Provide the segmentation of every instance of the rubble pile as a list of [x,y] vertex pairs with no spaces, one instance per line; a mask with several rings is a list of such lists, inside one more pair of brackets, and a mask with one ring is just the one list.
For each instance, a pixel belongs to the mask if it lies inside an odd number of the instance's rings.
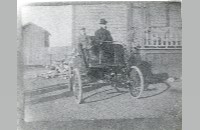
[[52,65],[46,66],[44,67],[48,69],[48,71],[44,73],[38,75],[37,77],[42,77],[47,79],[52,78],[61,77],[65,79],[66,79],[70,76],[69,75],[70,68],[67,62],[64,61],[66,60],[61,60],[63,61],[55,61]]

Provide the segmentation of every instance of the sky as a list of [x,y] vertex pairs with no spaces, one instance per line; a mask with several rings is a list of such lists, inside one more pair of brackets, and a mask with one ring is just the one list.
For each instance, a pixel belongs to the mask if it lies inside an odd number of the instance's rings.
[[64,46],[69,46],[71,45],[72,35],[72,9],[70,5],[68,6],[34,6],[30,7],[30,6],[23,7],[21,13],[22,21],[22,25],[25,25],[30,22],[35,24],[43,28],[49,32],[51,34],[50,39],[50,45],[51,47]]

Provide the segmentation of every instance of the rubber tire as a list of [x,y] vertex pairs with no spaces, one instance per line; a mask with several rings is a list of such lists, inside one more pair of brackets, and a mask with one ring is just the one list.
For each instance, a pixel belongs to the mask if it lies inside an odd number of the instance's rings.
[[129,88],[130,93],[133,97],[134,98],[138,99],[139,98],[140,98],[142,93],[144,90],[144,80],[143,75],[139,68],[136,66],[132,66],[131,68],[129,80],[133,80],[137,78],[134,77],[132,77],[137,75],[138,76],[137,79],[138,77],[140,81],[139,82],[139,87],[138,85],[139,91],[140,92],[136,95],[135,96],[132,92],[134,88],[133,84],[132,86],[131,84]]
[[74,70],[74,80],[73,87],[73,91],[75,98],[76,103],[81,104],[82,102],[82,94],[83,96],[82,89],[82,82],[80,72],[77,68],[75,69]]
[[74,78],[73,80],[74,77],[72,71],[72,67],[70,65],[69,70],[69,87],[70,91],[73,91],[73,84],[74,80],[73,82]]

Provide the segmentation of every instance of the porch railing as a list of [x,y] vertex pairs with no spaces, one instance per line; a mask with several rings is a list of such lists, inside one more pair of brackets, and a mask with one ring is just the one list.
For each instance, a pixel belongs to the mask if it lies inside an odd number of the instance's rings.
[[182,29],[178,27],[151,27],[146,29],[145,28],[144,35],[144,41],[142,46],[141,44],[141,48],[146,49],[182,49],[182,39],[181,35]]

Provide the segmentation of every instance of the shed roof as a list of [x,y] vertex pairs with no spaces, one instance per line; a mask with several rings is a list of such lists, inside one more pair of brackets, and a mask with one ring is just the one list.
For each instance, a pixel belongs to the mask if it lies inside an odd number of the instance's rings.
[[25,30],[30,27],[32,26],[37,28],[45,33],[49,35],[51,35],[47,30],[42,27],[35,24],[31,22],[30,22],[26,24],[22,27],[23,29],[24,30]]

